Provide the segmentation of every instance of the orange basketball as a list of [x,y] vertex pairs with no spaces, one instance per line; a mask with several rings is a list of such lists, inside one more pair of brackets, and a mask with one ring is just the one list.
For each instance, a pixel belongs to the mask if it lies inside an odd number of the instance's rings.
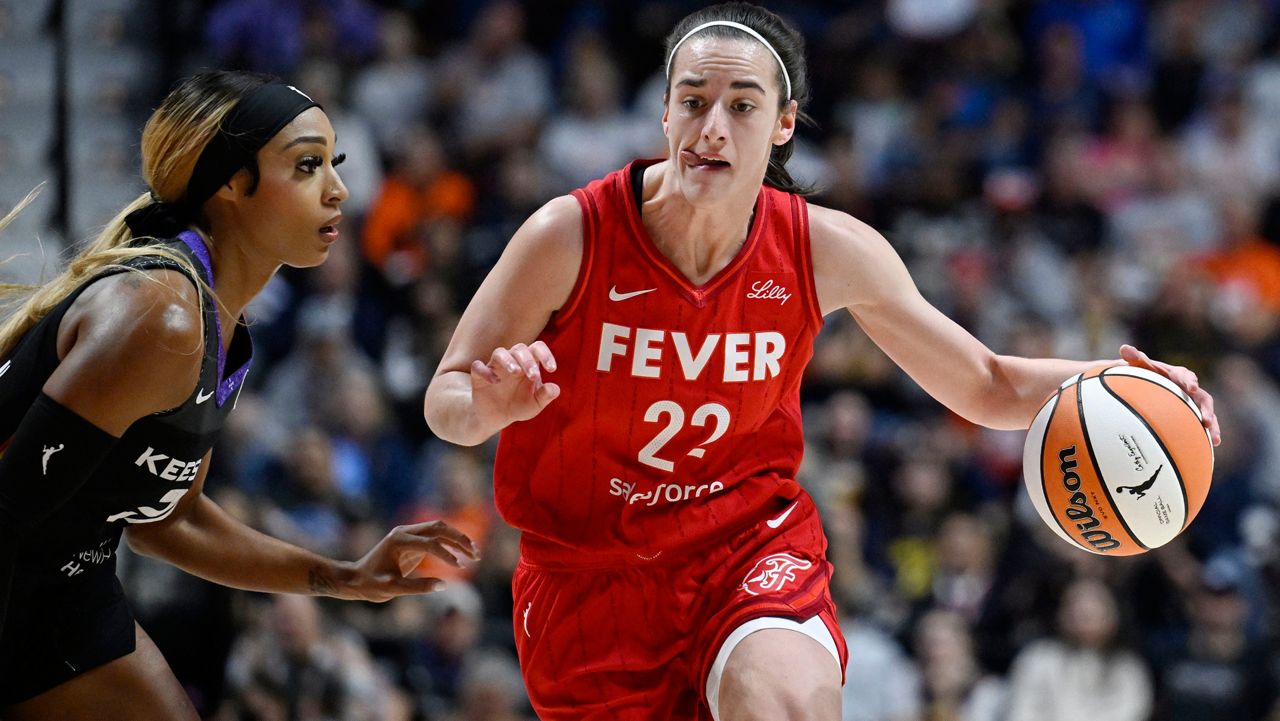
[[1210,488],[1214,458],[1212,445],[1196,404],[1174,383],[1155,372],[1124,365],[1088,371],[1068,379],[1044,404],[1029,429],[1024,448],[1024,478],[1031,500],[1042,518],[1063,539],[1089,552],[1106,555],[1134,555],[1165,544],[1186,528],[1199,511]]

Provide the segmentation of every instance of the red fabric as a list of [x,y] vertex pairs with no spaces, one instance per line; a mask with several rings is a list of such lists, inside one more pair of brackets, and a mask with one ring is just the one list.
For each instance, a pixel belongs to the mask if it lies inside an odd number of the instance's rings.
[[[573,295],[540,336],[554,352],[559,369],[548,377],[561,385],[562,395],[531,421],[514,424],[502,432],[495,467],[495,503],[506,521],[524,532],[524,556],[535,563],[575,558],[604,563],[639,563],[656,553],[695,546],[706,538],[755,523],[768,508],[801,492],[794,479],[804,450],[798,389],[821,321],[812,280],[806,205],[800,197],[764,187],[758,197],[751,231],[735,259],[705,285],[695,288],[653,245],[642,225],[631,188],[629,169],[622,169],[573,193],[582,206],[585,238],[582,268]],[[647,361],[637,348],[648,347]]]
[[[843,669],[847,663],[847,650],[828,589],[832,568],[825,560],[826,542],[813,501],[801,491],[792,510],[776,530],[766,522],[783,514],[793,502],[775,498],[759,523],[686,554],[664,554],[646,564],[593,569],[574,562],[567,566],[542,566],[522,559],[513,579],[515,633],[520,664],[535,711],[545,721],[711,721],[704,695],[707,675],[723,642],[733,630],[749,620],[769,615],[801,621],[821,616],[836,642]],[[769,566],[768,559],[784,553],[788,564]]]

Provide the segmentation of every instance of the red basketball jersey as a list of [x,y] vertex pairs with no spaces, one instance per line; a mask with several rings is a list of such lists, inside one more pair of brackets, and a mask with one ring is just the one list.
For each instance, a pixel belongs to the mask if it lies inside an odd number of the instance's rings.
[[689,545],[738,528],[777,508],[777,496],[792,498],[800,492],[795,477],[804,449],[798,389],[822,321],[813,284],[806,205],[801,197],[763,186],[758,196],[751,230],[736,257],[708,283],[695,287],[654,245],[642,223],[631,180],[635,163],[573,193],[582,207],[584,244],[580,273],[570,298],[539,336],[554,352],[559,370],[546,377],[561,385],[562,394],[532,420],[512,424],[501,433],[495,468],[496,506],[507,521],[524,532],[525,559],[626,562]]

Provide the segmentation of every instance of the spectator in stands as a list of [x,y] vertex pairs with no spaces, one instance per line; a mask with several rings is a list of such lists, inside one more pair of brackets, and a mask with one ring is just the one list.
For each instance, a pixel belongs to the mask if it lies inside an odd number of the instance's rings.
[[373,127],[378,144],[388,156],[395,157],[396,142],[415,126],[425,121],[433,109],[436,77],[433,65],[419,54],[420,37],[412,20],[405,12],[390,11],[383,14],[378,23],[378,56],[374,61],[357,69],[352,83],[351,106],[363,109],[368,123]]
[[1000,721],[1004,717],[1007,689],[1004,681],[985,672],[974,654],[973,642],[964,619],[953,612],[937,610],[928,613],[920,619],[914,634],[915,655],[921,669],[924,711],[921,718],[925,721]]
[[420,277],[430,263],[427,237],[432,222],[438,220],[466,221],[474,210],[476,191],[471,181],[462,173],[449,169],[447,158],[437,136],[424,126],[415,126],[399,139],[400,158],[385,181],[367,217],[362,240],[365,258],[382,272],[393,285],[403,285]]
[[1190,624],[1184,636],[1168,648],[1158,649],[1153,659],[1161,691],[1156,718],[1162,721],[1235,721],[1242,719],[1262,719],[1273,709],[1277,698],[1275,680],[1266,648],[1246,635],[1245,624],[1247,606],[1242,592],[1246,571],[1238,561],[1224,556],[1206,564],[1198,586],[1189,593]]
[[266,609],[262,633],[241,635],[227,664],[231,695],[223,711],[235,717],[261,719],[295,719],[307,721],[386,718],[387,710],[397,692],[389,686],[376,668],[359,640],[331,626],[314,598],[284,594],[274,598]]
[[1096,721],[1147,721],[1152,708],[1153,691],[1150,677],[1141,658],[1123,645],[1120,629],[1121,618],[1113,592],[1101,580],[1079,579],[1066,589],[1058,616],[1058,634],[1030,645],[1019,654],[1014,664],[1010,680],[1010,703],[1007,721],[1074,721],[1081,718]]
[[463,153],[474,162],[485,162],[501,156],[507,149],[535,146],[538,127],[551,107],[553,96],[548,69],[544,60],[525,43],[525,15],[520,4],[511,0],[499,0],[489,4],[476,19],[465,44],[443,57],[438,98],[452,121],[454,134],[461,140]]
[[376,9],[365,0],[330,0],[322,3],[311,0],[221,0],[209,10],[205,23],[205,43],[219,65],[287,76],[295,71],[302,60],[312,55],[329,56],[348,62],[367,60],[373,54],[378,16]]

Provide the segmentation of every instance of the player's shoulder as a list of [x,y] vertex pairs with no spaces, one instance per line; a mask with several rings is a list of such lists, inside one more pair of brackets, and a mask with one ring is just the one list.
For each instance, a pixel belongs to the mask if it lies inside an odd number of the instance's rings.
[[536,256],[551,260],[564,261],[580,257],[582,252],[583,234],[583,223],[582,210],[578,200],[571,195],[562,195],[549,201],[531,215],[513,237],[513,245]]
[[582,222],[582,210],[579,200],[572,195],[561,195],[550,200],[532,214],[525,224],[527,228],[540,235],[551,236],[561,236],[566,233],[574,231],[581,232]]
[[850,243],[870,243],[883,241],[881,234],[866,223],[847,213],[815,204],[809,203],[808,208],[811,237],[818,241]]
[[140,362],[150,359],[162,362],[199,357],[203,346],[203,327],[201,293],[188,275],[176,269],[162,268],[132,269],[107,276],[96,281],[76,300],[68,314],[76,342],[86,342],[95,347],[125,349]]
[[58,332],[59,366],[46,385],[49,393],[109,432],[121,432],[140,416],[178,407],[194,391],[206,354],[200,292],[185,273],[168,268],[122,271],[95,280],[76,300],[61,321]]
[[883,235],[870,225],[847,213],[809,203],[810,241],[816,266],[825,262],[838,263],[843,260],[856,261],[860,266],[865,260],[874,258],[886,253],[895,253]]

